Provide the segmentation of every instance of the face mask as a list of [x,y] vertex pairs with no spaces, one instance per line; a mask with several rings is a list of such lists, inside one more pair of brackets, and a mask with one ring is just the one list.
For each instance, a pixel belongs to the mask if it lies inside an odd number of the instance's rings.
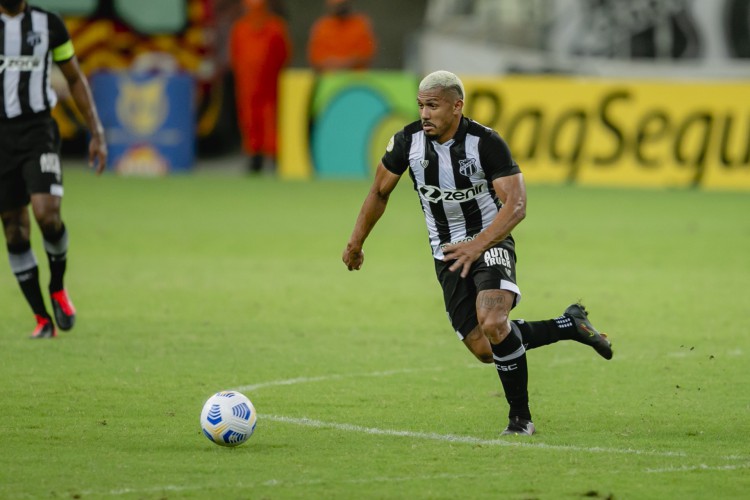
[[14,12],[18,11],[20,7],[24,0],[0,0],[0,5],[4,8],[9,11]]

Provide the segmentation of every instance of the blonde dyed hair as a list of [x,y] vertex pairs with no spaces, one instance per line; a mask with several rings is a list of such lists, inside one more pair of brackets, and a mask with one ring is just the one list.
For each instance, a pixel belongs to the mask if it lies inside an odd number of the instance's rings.
[[458,76],[451,72],[443,70],[439,70],[429,74],[423,78],[418,87],[419,93],[436,89],[451,90],[455,92],[462,101],[465,95],[463,83]]

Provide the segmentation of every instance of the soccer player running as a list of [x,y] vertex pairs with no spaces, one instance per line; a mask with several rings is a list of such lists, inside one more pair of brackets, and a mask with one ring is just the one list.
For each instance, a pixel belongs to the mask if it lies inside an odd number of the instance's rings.
[[0,0],[0,126],[0,210],[11,268],[36,318],[37,323],[31,338],[48,338],[57,336],[56,328],[46,307],[40,286],[37,261],[30,244],[30,227],[29,204],[42,234],[50,268],[49,294],[57,325],[61,330],[70,330],[74,325],[76,311],[63,284],[68,246],[68,233],[61,217],[61,201],[63,194],[62,174],[59,156],[60,144],[59,129],[50,114],[58,98],[49,84],[52,61],[58,65],[68,84],[72,97],[85,119],[91,135],[89,145],[89,164],[99,174],[105,169],[107,157],[103,128],[95,108],[88,83],[79,66],[69,34],[59,17],[42,9],[28,5],[25,0]]
[[404,172],[408,169],[425,215],[437,278],[442,287],[446,309],[453,328],[466,346],[482,363],[495,363],[509,407],[509,423],[503,434],[532,435],[535,431],[529,407],[526,350],[564,340],[574,340],[593,347],[604,359],[612,359],[611,343],[591,325],[582,304],[572,304],[558,318],[542,321],[509,320],[510,310],[520,301],[521,293],[516,281],[515,244],[510,232],[526,217],[526,193],[524,179],[505,142],[498,133],[463,116],[464,86],[455,73],[437,71],[426,76],[419,85],[417,97],[420,120],[408,125],[391,138],[342,256],[343,261],[350,271],[361,269],[364,260],[363,243],[386,209],[389,197]]

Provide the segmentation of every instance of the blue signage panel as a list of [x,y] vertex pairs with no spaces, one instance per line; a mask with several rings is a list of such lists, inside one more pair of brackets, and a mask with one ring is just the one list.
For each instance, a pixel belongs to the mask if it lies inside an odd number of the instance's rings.
[[186,74],[133,73],[123,72],[100,72],[92,76],[90,80],[92,91],[106,134],[110,157],[109,168],[121,174],[162,175],[172,172],[183,172],[191,169],[195,160],[195,144],[194,79]]

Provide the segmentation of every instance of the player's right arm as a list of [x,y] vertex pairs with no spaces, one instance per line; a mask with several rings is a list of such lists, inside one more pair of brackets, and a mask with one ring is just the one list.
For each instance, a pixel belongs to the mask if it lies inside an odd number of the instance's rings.
[[350,271],[360,269],[364,260],[363,245],[369,234],[385,211],[390,195],[400,180],[400,176],[388,170],[381,161],[377,168],[375,178],[358,216],[352,233],[341,258]]

